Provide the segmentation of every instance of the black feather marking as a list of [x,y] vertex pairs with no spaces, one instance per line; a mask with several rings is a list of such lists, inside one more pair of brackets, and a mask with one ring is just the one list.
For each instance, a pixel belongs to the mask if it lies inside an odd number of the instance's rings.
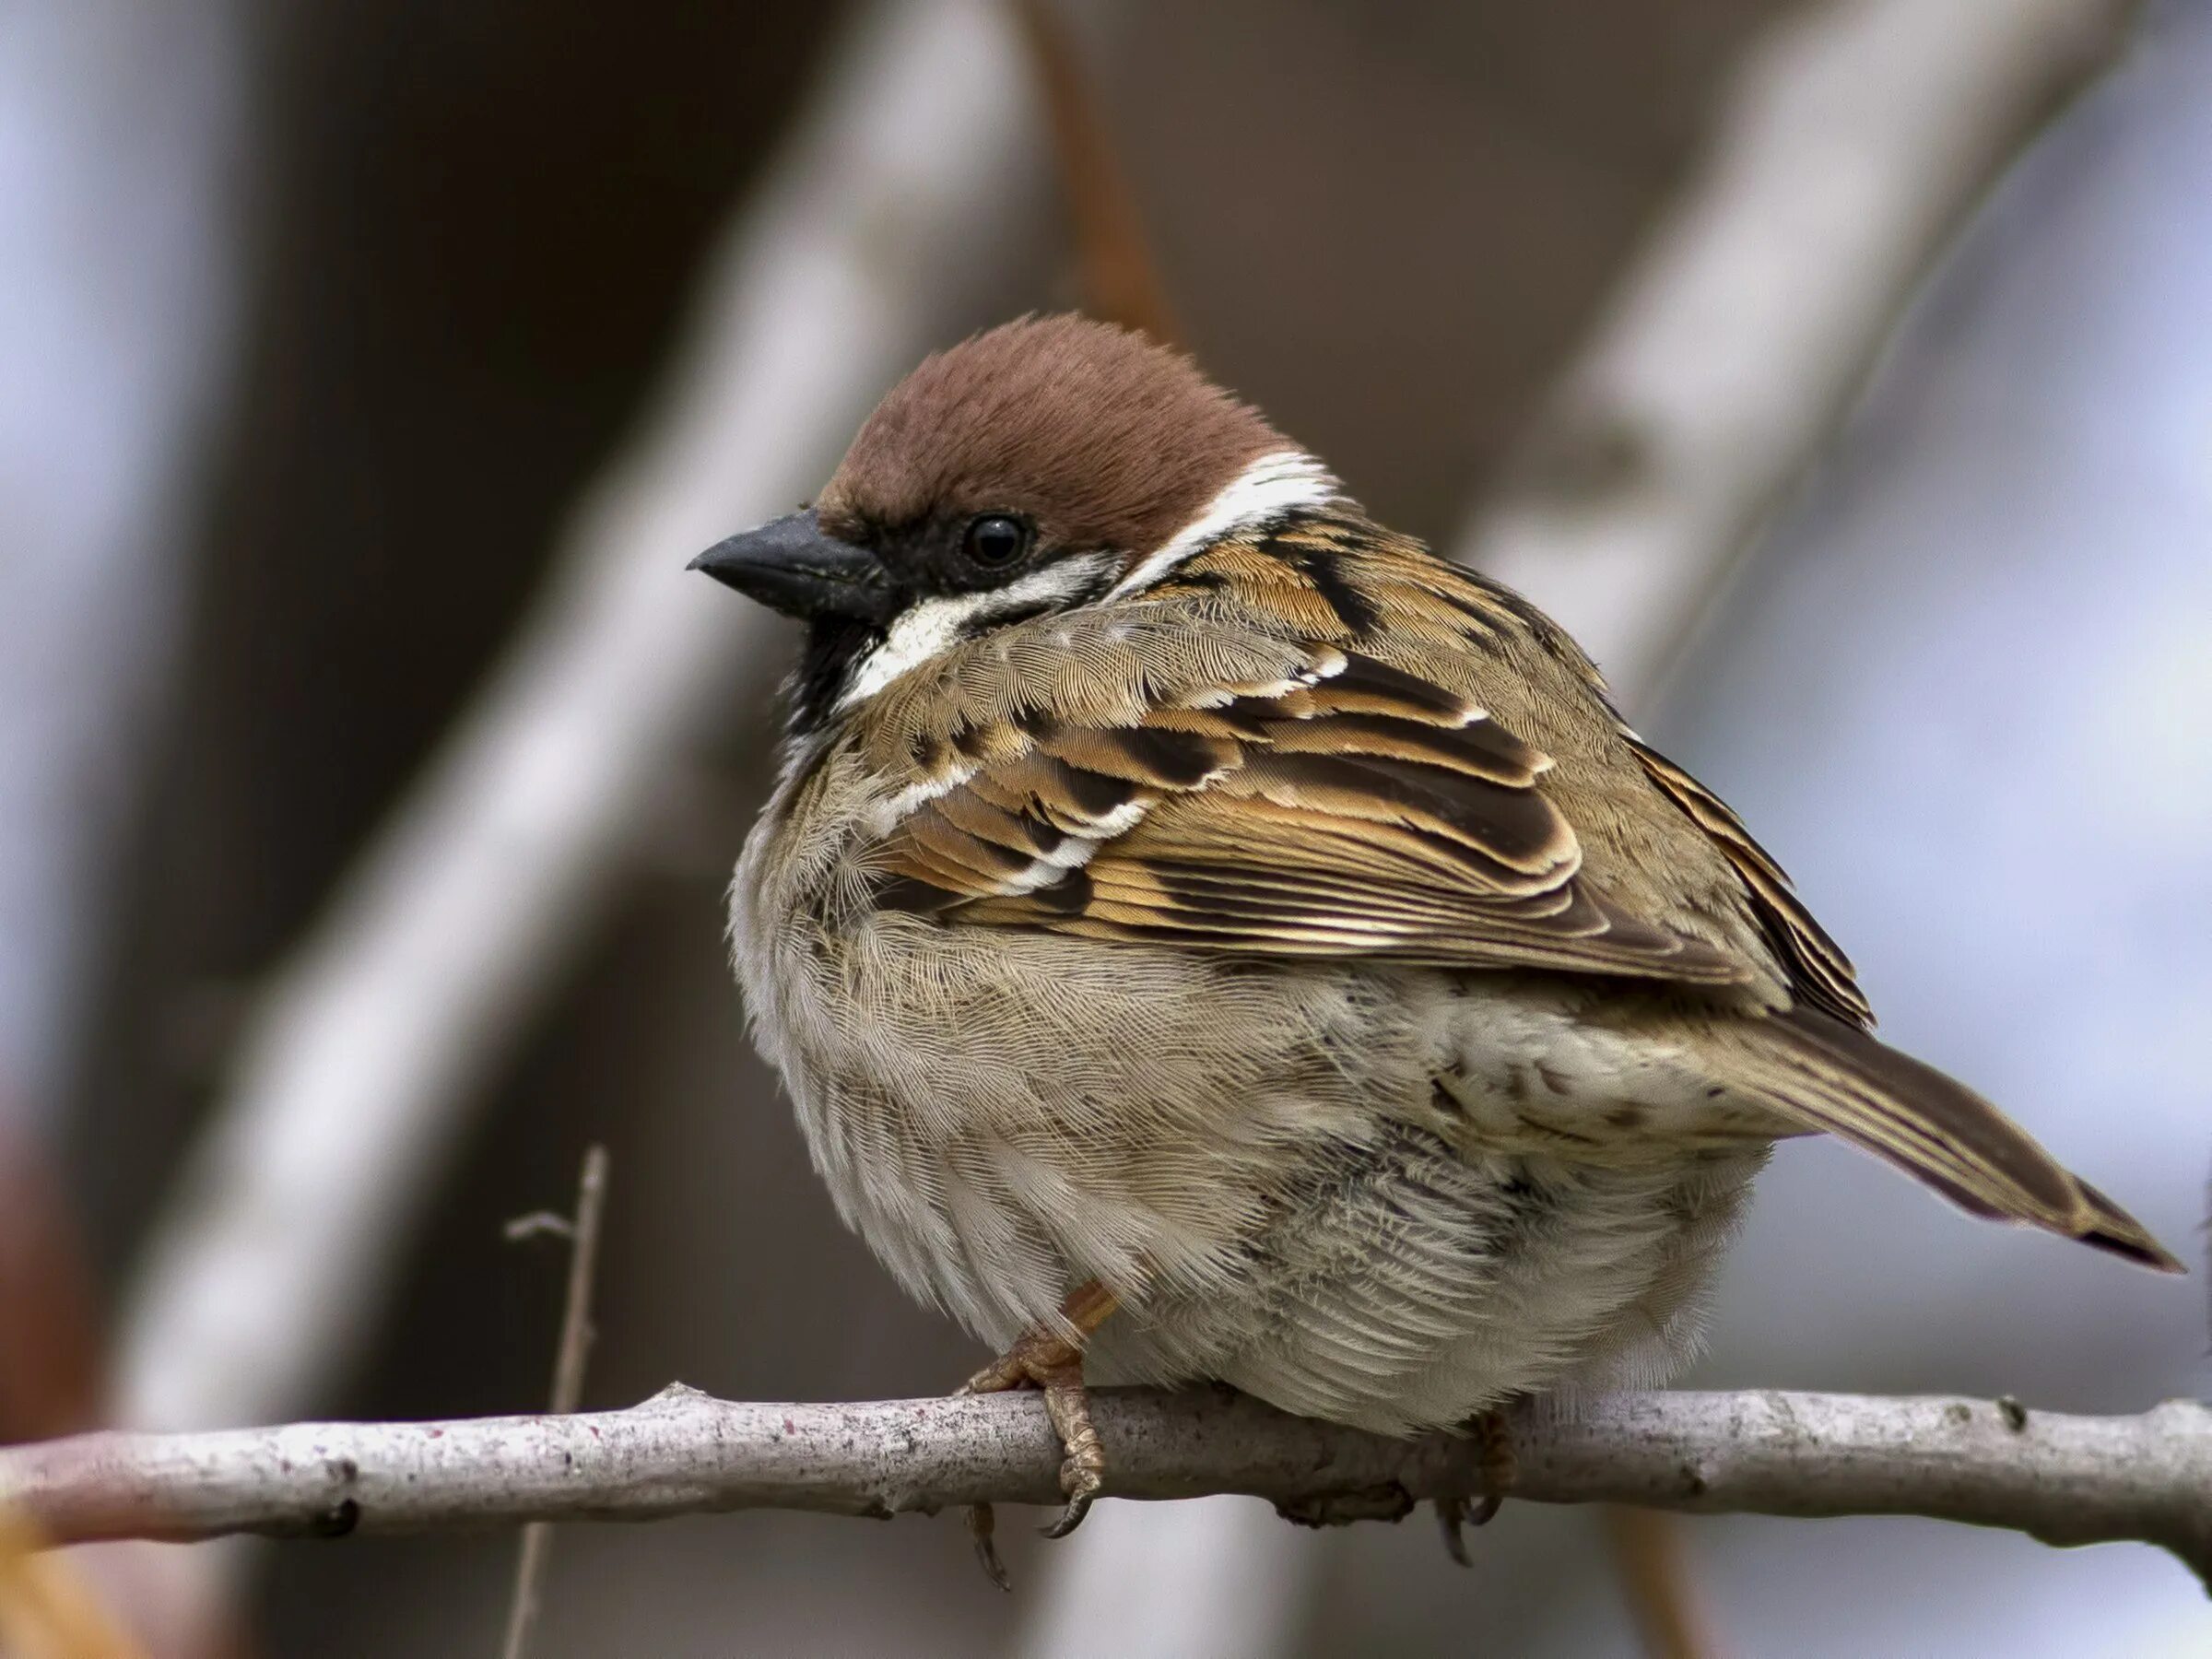
[[[994,869],[1004,876],[1018,876],[1029,871],[1033,860],[1022,853],[953,825],[939,814],[938,820],[944,827],[941,832],[958,851],[941,845],[935,849],[940,857],[947,858],[957,864],[965,864],[985,874]],[[918,835],[923,846],[930,846],[929,841]]]
[[1395,806],[1430,816],[1465,835],[1494,861],[1513,867],[1548,863],[1567,852],[1556,809],[1540,795],[1443,769],[1382,758],[1276,754],[1268,756],[1267,771],[1289,782],[1362,794]]
[[871,897],[877,910],[918,914],[935,914],[960,901],[963,897],[919,877],[902,875],[877,879]]
[[1041,855],[1050,855],[1058,850],[1067,839],[1064,831],[1030,813],[1023,812],[1016,815],[1016,819],[1027,838]]
[[1335,692],[1351,692],[1377,698],[1435,716],[1438,720],[1456,723],[1465,719],[1473,707],[1460,696],[1371,657],[1347,652],[1344,670],[1318,685],[1315,692],[1324,698]]
[[954,725],[949,735],[952,746],[962,756],[971,759],[982,759],[986,752],[986,728],[971,724],[963,721]]
[[1266,547],[1285,558],[1309,582],[1351,635],[1358,637],[1367,634],[1380,619],[1380,608],[1347,579],[1335,554],[1322,548],[1287,544],[1278,536],[1270,538]]
[[1093,885],[1090,877],[1078,867],[1070,870],[1065,878],[1053,884],[1036,889],[1027,896],[1036,905],[1049,913],[1073,915],[1080,913],[1091,903],[1093,893]]
[[1223,720],[1241,735],[1254,738],[1265,737],[1274,724],[1280,724],[1286,717],[1273,700],[1242,695],[1221,706],[1205,711]]
[[1277,735],[1305,727],[1344,737],[1346,749],[1359,751],[1361,740],[1416,751],[1441,769],[1470,772],[1512,787],[1526,787],[1541,770],[1547,758],[1488,719],[1474,721],[1464,726],[1443,726],[1382,714],[1339,712],[1324,722],[1304,723],[1280,719],[1265,726],[1259,735],[1277,741],[1287,741]]
[[1194,735],[1146,727],[1114,730],[1100,735],[1125,753],[1138,769],[1165,786],[1185,790],[1196,788],[1219,769],[1219,750],[1205,738]]
[[1051,756],[1040,759],[1053,771],[1054,779],[1083,817],[1093,819],[1104,818],[1130,804],[1135,797],[1138,786],[1134,782],[1068,764]]
[[1226,575],[1219,571],[1195,568],[1187,563],[1156,584],[1152,591],[1157,594],[1183,590],[1217,592],[1230,586]]

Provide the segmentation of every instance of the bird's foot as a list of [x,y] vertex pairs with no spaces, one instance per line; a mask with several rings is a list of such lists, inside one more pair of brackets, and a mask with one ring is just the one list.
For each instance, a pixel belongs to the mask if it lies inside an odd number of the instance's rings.
[[1483,1496],[1469,1517],[1469,1524],[1481,1526],[1495,1517],[1517,1477],[1517,1465],[1503,1410],[1495,1409],[1480,1414],[1472,1427],[1478,1449],[1478,1466],[1482,1477]]
[[[1083,1376],[1083,1350],[1079,1336],[1088,1336],[1116,1306],[1111,1293],[1088,1284],[1069,1297],[1062,1312],[1079,1337],[1055,1327],[1035,1327],[1020,1335],[1006,1353],[971,1377],[957,1393],[961,1395],[990,1394],[1025,1387],[1038,1387],[1065,1452],[1059,1482],[1067,1500],[1059,1517],[1041,1531],[1047,1538],[1064,1538],[1080,1525],[1102,1485],[1105,1463],[1102,1444],[1092,1422]],[[1004,1590],[1011,1585],[994,1543],[995,1518],[991,1505],[970,1505],[966,1520],[979,1559],[988,1576]]]
[[1465,1525],[1483,1526],[1496,1516],[1515,1478],[1516,1465],[1503,1412],[1494,1409],[1481,1414],[1469,1424],[1469,1432],[1477,1443],[1478,1469],[1482,1490],[1479,1499],[1471,1504],[1465,1497],[1456,1495],[1436,1499],[1435,1507],[1445,1547],[1453,1561],[1464,1567],[1471,1565],[1462,1530]]

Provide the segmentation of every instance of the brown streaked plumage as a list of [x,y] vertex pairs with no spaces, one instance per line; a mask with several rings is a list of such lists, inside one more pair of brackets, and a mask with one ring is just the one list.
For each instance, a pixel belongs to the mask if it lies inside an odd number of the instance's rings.
[[759,1040],[783,1077],[838,1207],[900,1278],[1009,1354],[974,1385],[1038,1381],[1069,1444],[1070,1525],[1097,1487],[1102,1455],[1082,1406],[1081,1379],[1223,1380],[1290,1409],[1395,1431],[1460,1424],[1514,1395],[1661,1379],[1695,1347],[1701,1290],[1771,1142],[1824,1130],[1882,1157],[1974,1213],[2026,1222],[2162,1269],[2177,1265],[2148,1233],[1972,1091],[1879,1043],[1849,962],[1731,810],[1624,726],[1584,654],[1528,603],[1372,522],[1315,461],[1172,354],[1101,325],[1060,317],[1007,325],[928,360],[868,420],[816,509],[723,545],[701,566],[810,622],[784,780],[748,841],[733,892],[733,943]]

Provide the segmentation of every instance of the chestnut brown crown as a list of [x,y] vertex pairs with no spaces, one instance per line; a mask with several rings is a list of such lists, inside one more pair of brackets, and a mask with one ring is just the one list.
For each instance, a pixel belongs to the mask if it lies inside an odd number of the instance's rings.
[[1140,554],[1163,544],[1258,455],[1292,446],[1262,415],[1211,382],[1183,356],[1124,329],[1071,314],[1021,319],[986,331],[926,359],[888,393],[863,426],[817,504],[822,529],[841,538],[869,545],[935,523],[963,525],[980,514],[1004,512],[1028,520],[1047,549]]

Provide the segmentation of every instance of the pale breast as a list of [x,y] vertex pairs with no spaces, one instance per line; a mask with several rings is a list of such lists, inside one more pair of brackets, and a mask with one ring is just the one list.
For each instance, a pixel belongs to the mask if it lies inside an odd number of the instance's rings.
[[829,835],[772,834],[782,814],[844,819],[838,791],[853,782],[835,759],[787,790],[748,844],[733,893],[733,946],[762,1049],[784,1077],[813,1156],[841,1213],[910,1290],[946,1308],[994,1346],[1052,1314],[1074,1284],[1100,1279],[1126,1304],[1096,1340],[1093,1371],[1100,1381],[1221,1379],[1291,1409],[1392,1430],[1455,1422],[1507,1395],[1598,1376],[1655,1379],[1690,1351],[1696,1295],[1764,1147],[1737,1138],[1710,1153],[1650,1140],[1634,1158],[1586,1157],[1573,1125],[1642,1094],[1664,1102],[1682,1092],[1665,1078],[1623,1071],[1606,1052],[1568,1060],[1571,1101],[1535,1076],[1541,1111],[1515,1112],[1513,1070],[1564,1052],[1572,1018],[1535,989],[1562,982],[1327,959],[1285,963],[940,922],[872,908],[852,847]]
[[[1071,1284],[1097,1277],[1137,1302],[1163,1284],[1192,1289],[1226,1285],[1314,1145],[1371,1142],[1386,1119],[1432,1113],[1430,1008],[1444,996],[1441,981],[1324,962],[1284,967],[1147,946],[1115,946],[1018,930],[963,927],[869,908],[843,855],[777,862],[766,827],[750,840],[733,893],[734,951],[761,1048],[785,1079],[815,1160],[844,1216],[910,1288],[946,1306],[985,1340],[999,1341],[1053,1312]],[[836,779],[794,791],[793,812],[820,810]],[[778,851],[808,838],[773,837]]]

